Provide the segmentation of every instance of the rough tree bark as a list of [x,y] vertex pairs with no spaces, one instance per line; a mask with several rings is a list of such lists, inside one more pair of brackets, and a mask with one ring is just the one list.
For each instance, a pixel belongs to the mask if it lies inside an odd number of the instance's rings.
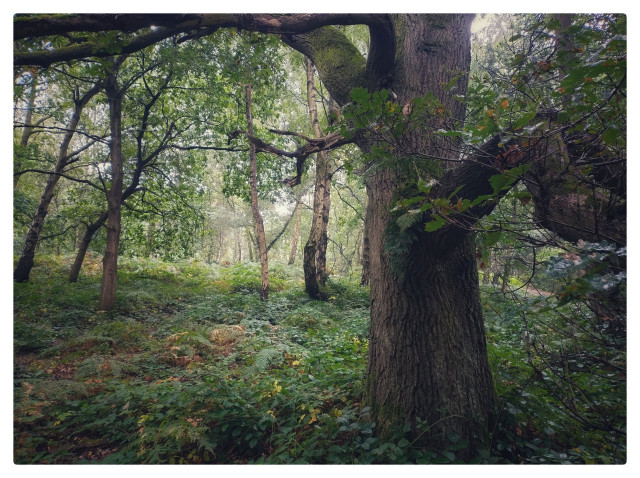
[[107,68],[105,84],[105,91],[108,98],[110,126],[111,185],[107,194],[108,209],[106,246],[103,258],[103,271],[99,306],[99,310],[111,310],[115,306],[116,298],[118,253],[121,228],[121,208],[123,187],[122,131],[121,131],[123,91],[119,88],[117,78],[117,68]]
[[368,195],[365,199],[365,218],[363,230],[362,249],[361,263],[362,267],[360,286],[368,286],[370,282],[369,280],[370,274],[370,251],[368,226],[371,222],[370,216],[370,209],[368,206]]
[[[250,173],[251,201],[255,232],[259,250],[261,269],[261,283],[260,296],[261,300],[268,300],[268,295],[269,280],[268,271],[268,254],[263,221],[258,204],[257,179],[257,162],[255,145],[251,141],[250,146]],[[245,89],[246,99],[246,116],[249,135],[253,135],[253,124],[251,108],[251,94],[252,92],[251,85],[247,84]]]
[[70,159],[69,148],[79,122],[82,111],[86,105],[101,89],[101,85],[95,85],[80,97],[77,92],[73,100],[74,109],[58,152],[56,164],[48,178],[33,220],[26,237],[25,243],[14,273],[14,280],[19,283],[28,280],[34,261],[35,252],[46,217],[48,213],[50,204],[54,196],[55,187]]

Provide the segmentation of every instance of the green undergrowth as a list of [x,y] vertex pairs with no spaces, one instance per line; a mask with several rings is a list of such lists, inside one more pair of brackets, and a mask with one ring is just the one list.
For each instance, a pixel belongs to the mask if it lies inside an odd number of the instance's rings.
[[490,462],[533,463],[626,463],[626,331],[616,327],[612,318],[599,319],[581,302],[562,305],[552,296],[505,295],[488,286],[482,292],[489,354],[498,400],[497,421],[492,431],[492,454]]
[[271,271],[270,301],[259,300],[259,267],[252,263],[226,267],[193,263],[170,264],[151,260],[122,260],[119,266],[118,299],[114,311],[102,312],[96,310],[100,287],[100,267],[97,258],[89,258],[78,283],[66,282],[69,260],[45,256],[34,269],[30,281],[14,286],[15,414],[15,463],[269,463],[357,462],[352,448],[341,448],[340,443],[365,442],[372,428],[361,405],[368,336],[368,292],[354,284],[335,279],[328,285],[333,295],[327,302],[310,301],[304,292],[302,273],[296,267],[274,266]]
[[[456,451],[465,446],[453,438],[449,449],[439,452],[415,449],[400,429],[386,442],[379,441],[363,400],[368,343],[369,291],[355,283],[333,277],[328,281],[329,301],[311,301],[304,292],[302,271],[297,267],[274,264],[270,271],[271,288],[268,302],[259,300],[259,267],[255,264],[238,264],[226,267],[192,262],[172,263],[150,260],[123,259],[119,265],[118,300],[113,312],[97,311],[101,269],[98,257],[88,257],[78,283],[70,284],[66,279],[72,258],[41,257],[32,272],[31,281],[14,285],[14,461],[22,463],[456,463]],[[499,399],[498,423],[492,431],[492,447],[473,461],[481,463],[546,462],[600,463],[625,461],[619,434],[597,433],[560,409],[554,394],[557,376],[539,379],[524,345],[523,311],[536,310],[546,328],[530,332],[541,341],[562,341],[562,323],[541,303],[515,303],[487,290],[482,292],[486,310],[489,351]],[[612,418],[624,413],[624,386],[612,393],[609,388],[615,377],[596,378],[579,368],[578,359],[599,350],[573,347],[571,356],[561,356],[578,375],[569,375],[589,391],[599,407],[595,412],[585,400],[576,405],[582,419],[604,426],[600,412],[608,411]],[[615,418],[609,425],[613,430],[625,425]],[[610,357],[612,364],[620,363],[622,357]],[[540,355],[539,360],[561,360]]]

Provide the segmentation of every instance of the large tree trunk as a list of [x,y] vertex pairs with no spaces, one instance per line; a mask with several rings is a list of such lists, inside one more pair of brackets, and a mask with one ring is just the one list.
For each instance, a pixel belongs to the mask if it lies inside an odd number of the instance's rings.
[[[381,436],[407,423],[411,424],[414,436],[431,447],[446,448],[453,433],[470,443],[470,448],[459,453],[466,458],[485,436],[494,398],[478,289],[478,278],[473,237],[467,232],[446,226],[447,233],[431,234],[418,225],[411,240],[393,234],[395,219],[391,213],[397,198],[430,175],[422,160],[416,159],[409,164],[400,156],[383,168],[371,168],[366,180],[368,198],[365,235],[371,293],[371,326],[367,380],[367,399]],[[466,94],[470,61],[470,25],[473,17],[468,15],[393,15],[393,24],[372,29],[371,48],[367,65],[334,27],[322,28],[305,35],[284,36],[285,41],[311,58],[331,95],[343,104],[350,101],[349,90],[357,85],[372,90],[387,86],[397,95],[398,103],[410,107],[411,99],[433,93],[455,120],[464,118],[464,106],[454,96]],[[442,122],[407,131],[397,146],[428,156],[457,159],[450,146],[428,132],[442,128],[447,117],[443,114]],[[388,58],[395,45],[395,69],[380,70],[374,67],[375,59]],[[447,180],[459,185],[483,180],[454,173]],[[364,152],[372,151],[375,140],[365,135],[355,139]],[[417,425],[421,419],[428,429],[423,434]],[[457,77],[452,88],[445,86]]]
[[[261,283],[260,296],[261,300],[268,300],[268,294],[269,281],[268,270],[268,255],[263,220],[258,205],[257,180],[257,162],[255,145],[251,141],[250,146],[250,174],[251,196],[252,210],[256,235],[259,251],[261,267]],[[246,85],[246,115],[249,135],[253,135],[253,123],[251,109],[251,94],[252,92],[251,85]]]
[[53,171],[48,178],[33,220],[26,237],[25,243],[14,274],[14,280],[17,282],[23,282],[28,280],[34,261],[35,252],[40,236],[41,231],[48,213],[50,204],[54,196],[55,188],[69,160],[69,148],[79,122],[82,111],[91,98],[100,91],[100,87],[97,85],[93,87],[81,97],[74,98],[74,109],[59,149],[56,164]]
[[[305,281],[305,290],[312,299],[321,300],[327,300],[327,295],[324,289],[326,277],[326,266],[327,232],[330,208],[331,176],[331,161],[328,153],[323,151],[316,154],[316,173],[312,220],[309,237],[305,245],[303,253],[303,265]],[[306,59],[307,79],[307,96],[310,118],[315,138],[323,137],[319,122],[316,101],[314,75],[314,68],[311,60]]]
[[108,192],[108,210],[106,246],[103,258],[103,272],[99,306],[99,310],[111,310],[115,306],[116,298],[118,253],[121,228],[121,207],[123,191],[123,169],[121,125],[122,115],[122,103],[123,93],[119,89],[117,82],[117,73],[111,69],[107,75],[105,90],[108,98],[111,136],[110,150],[111,158],[111,186]]
[[[367,399],[373,409],[373,415],[383,435],[392,427],[408,422],[418,435],[417,420],[422,419],[428,428],[421,437],[424,443],[436,447],[445,447],[452,433],[470,442],[471,448],[483,439],[490,416],[494,394],[486,347],[484,326],[479,296],[477,267],[473,237],[470,233],[460,230],[444,234],[418,232],[407,253],[398,258],[391,251],[399,238],[389,234],[393,227],[391,212],[395,199],[405,185],[415,184],[418,178],[402,168],[393,166],[377,173],[367,181],[369,205],[368,220],[371,298],[371,336],[369,352]],[[463,119],[464,108],[443,85],[448,84],[456,72],[468,72],[470,61],[470,25],[472,17],[464,15],[397,16],[395,23],[398,44],[396,77],[393,88],[402,105],[417,96],[433,93],[455,118]],[[405,142],[413,149],[437,157],[447,157],[443,142],[420,131],[406,134]],[[456,94],[465,94],[468,78],[464,75],[456,84]]]

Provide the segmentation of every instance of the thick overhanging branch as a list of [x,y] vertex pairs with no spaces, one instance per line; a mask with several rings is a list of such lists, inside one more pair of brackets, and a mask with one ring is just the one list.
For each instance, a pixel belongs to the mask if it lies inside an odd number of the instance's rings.
[[[206,34],[211,34],[219,28],[235,28],[252,31],[285,35],[300,35],[328,25],[366,24],[375,32],[372,36],[378,45],[386,44],[386,48],[375,48],[375,58],[370,61],[378,64],[375,69],[384,68],[377,60],[393,59],[389,55],[389,47],[394,45],[389,36],[382,33],[390,31],[387,15],[366,14],[165,14],[71,14],[69,15],[16,15],[14,19],[14,40],[18,40],[79,32],[87,32],[120,31],[129,33],[152,27],[151,31],[142,33],[129,42],[120,46],[120,53],[132,53],[171,36],[187,32],[185,39],[198,38]],[[35,65],[48,66],[56,62],[92,57],[108,56],[113,54],[113,46],[98,43],[86,42],[55,50],[46,50],[38,52],[14,52],[14,65]]]
[[[47,67],[55,63],[92,57],[107,57],[113,55],[113,46],[93,43],[81,43],[53,50],[48,50],[28,52],[14,52],[14,66],[29,65],[35,65]],[[186,31],[182,28],[159,28],[156,30],[143,34],[124,44],[119,47],[119,53],[123,55],[134,53],[165,39]]]
[[372,14],[173,14],[77,14],[53,15],[16,15],[14,19],[14,40],[78,32],[97,32],[115,30],[132,32],[153,26],[157,27],[180,28],[184,30],[206,27],[239,27],[244,29],[269,33],[278,33],[295,34],[307,32],[328,25],[341,25],[364,24],[376,27],[385,26],[384,15]]
[[[215,14],[166,14],[162,15],[136,14],[113,15],[109,14],[88,14],[84,15],[17,15],[14,19],[14,40],[28,39],[79,32],[96,32],[107,31],[138,32],[136,36],[116,47],[121,54],[130,54],[171,36],[185,34],[178,42],[185,41],[213,33],[219,28],[234,28],[265,33],[279,34],[284,42],[304,54],[312,60],[331,95],[339,104],[346,104],[350,99],[350,91],[356,87],[365,87],[373,91],[390,85],[393,77],[395,61],[395,34],[390,16],[382,14]],[[114,46],[96,42],[75,43],[63,48],[28,52],[14,51],[14,65],[38,65],[46,67],[57,62],[94,57],[104,57],[112,55]],[[366,24],[370,30],[370,51],[367,61],[344,34],[333,25]]]
[[[529,171],[520,178],[530,192],[534,208],[534,220],[536,225],[552,232],[564,240],[575,243],[582,239],[591,242],[607,241],[622,245],[626,244],[626,199],[613,193],[606,195],[603,189],[571,172],[571,158],[567,156],[568,148],[559,130],[550,122],[548,129],[537,138],[514,139],[503,145],[499,136],[492,138],[462,161],[459,167],[450,169],[430,191],[430,198],[449,198],[449,203],[455,205],[458,200],[474,199],[484,195],[492,198],[462,212],[450,211],[446,218],[446,225],[430,234],[442,236],[438,242],[448,241],[466,231],[472,231],[477,221],[491,213],[499,201],[518,181],[498,192],[494,191],[489,178],[511,168],[524,164],[530,164]],[[424,214],[427,221],[432,219],[431,214]]]
[[48,15],[15,15],[14,20],[14,40],[55,35],[62,35],[75,32],[98,32],[119,30],[125,32],[133,32],[145,28],[155,27],[178,28],[183,31],[208,26],[222,26],[226,21],[231,27],[234,23],[233,15],[226,14],[216,15],[178,14],[55,14]]

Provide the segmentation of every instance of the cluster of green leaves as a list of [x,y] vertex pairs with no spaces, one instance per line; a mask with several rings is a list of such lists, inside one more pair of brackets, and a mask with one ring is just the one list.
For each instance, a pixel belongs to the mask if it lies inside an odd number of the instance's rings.
[[531,123],[538,113],[551,110],[556,112],[558,122],[600,137],[607,146],[620,148],[624,145],[626,70],[626,17],[622,15],[575,15],[571,24],[565,30],[555,15],[519,15],[511,23],[511,35],[505,40],[485,46],[479,60],[480,67],[474,68],[466,100],[469,106],[469,124],[462,132],[471,142],[481,142],[492,135],[502,133],[508,136],[520,134],[528,135],[536,125]]
[[[172,40],[166,40],[153,47],[131,56],[121,68],[120,85],[132,81],[124,101],[124,130],[131,133],[124,135],[123,150],[126,189],[138,174],[136,193],[128,199],[123,210],[123,230],[121,250],[125,255],[161,255],[167,258],[178,259],[193,255],[197,232],[202,228],[203,186],[204,168],[207,158],[203,150],[191,149],[177,151],[174,147],[189,148],[205,148],[211,146],[226,145],[226,137],[215,138],[211,136],[211,124],[223,124],[227,110],[222,103],[220,109],[211,107],[211,103],[222,97],[227,97],[220,87],[214,88],[209,80],[210,69],[216,60],[216,39],[203,44],[190,42],[178,45]],[[68,250],[77,240],[69,231],[82,235],[82,224],[95,220],[106,208],[102,187],[109,187],[108,150],[104,142],[99,141],[75,158],[67,175],[93,182],[94,188],[62,179],[57,185],[56,195],[43,230],[41,248],[46,252]],[[43,85],[36,104],[48,103],[47,108],[38,107],[36,119],[48,114],[63,125],[74,87],[72,78],[80,78],[79,83],[99,82],[105,64],[79,62],[66,66],[63,71],[41,72],[38,78]],[[19,169],[32,168],[47,171],[55,153],[57,134],[38,134],[16,158]],[[23,214],[27,204],[34,206],[41,193],[43,176],[23,175],[17,192],[19,211],[15,218],[16,248],[20,248],[23,238],[20,234],[30,224],[30,215]],[[79,129],[83,132],[76,135],[72,149],[83,146],[107,127],[104,100],[100,95],[85,108]],[[93,246],[94,251],[103,249],[104,233],[99,233]],[[155,234],[146,233],[155,228]],[[192,60],[197,57],[201,63]]]
[[[448,119],[448,112],[433,94],[414,98],[405,105],[399,104],[391,92],[385,89],[372,92],[358,86],[351,91],[352,102],[343,108],[340,121],[336,123],[335,130],[348,140],[356,135],[366,135],[372,142],[371,150],[362,157],[363,164],[373,161],[375,169],[387,167],[407,167],[407,162],[412,167],[418,166],[425,177],[439,177],[441,170],[436,162],[422,160],[417,162],[413,160],[412,153],[403,142],[403,137],[412,130],[429,131],[442,128],[443,123]],[[352,171],[362,165],[347,161],[344,166],[348,171]]]
[[[245,85],[250,84],[252,88],[252,115],[254,122],[254,134],[264,142],[283,149],[295,149],[296,144],[282,136],[272,133],[268,129],[282,129],[281,124],[293,120],[284,113],[295,115],[295,109],[286,111],[285,106],[289,92],[281,86],[291,80],[284,65],[287,58],[280,41],[276,36],[259,35],[248,32],[234,32],[225,32],[221,37],[225,48],[220,48],[218,56],[219,71],[217,75],[217,82],[223,84],[231,101],[229,105],[227,129],[220,132],[224,134],[247,130],[245,111]],[[283,195],[283,179],[290,177],[295,175],[295,161],[274,160],[273,155],[259,154],[257,158],[258,182],[258,192],[261,199],[274,200]],[[248,141],[240,136],[232,145],[242,145],[244,152],[224,158],[225,167],[222,191],[227,196],[238,196],[250,204],[250,189],[247,180],[249,168]]]

